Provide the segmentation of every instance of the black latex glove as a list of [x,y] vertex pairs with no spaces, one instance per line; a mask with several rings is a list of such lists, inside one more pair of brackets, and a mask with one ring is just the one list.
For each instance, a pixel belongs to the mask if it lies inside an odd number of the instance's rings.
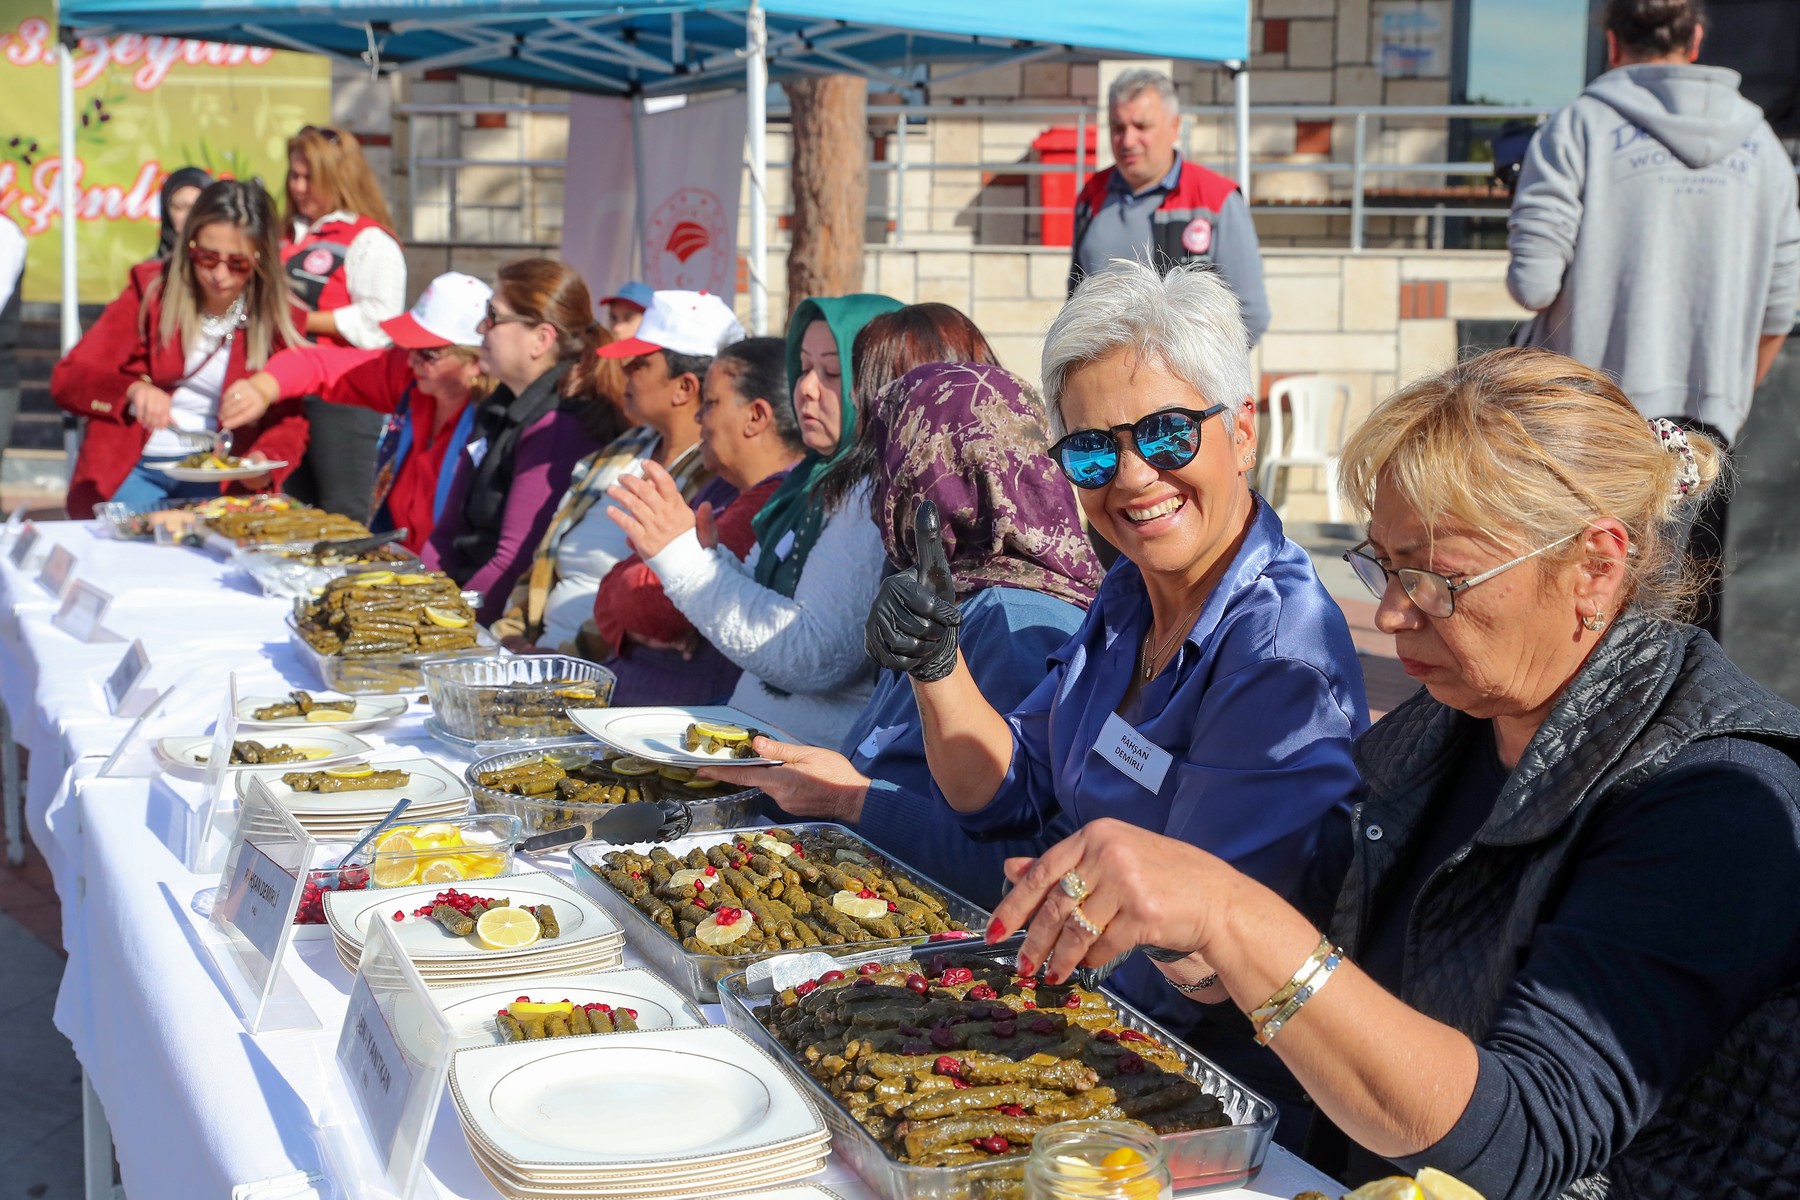
[[869,655],[885,668],[903,671],[924,683],[941,679],[953,672],[957,655],[957,630],[962,616],[955,603],[954,586],[941,536],[939,518],[934,502],[925,501],[914,517],[916,567],[890,575],[882,584],[865,627],[865,644]]

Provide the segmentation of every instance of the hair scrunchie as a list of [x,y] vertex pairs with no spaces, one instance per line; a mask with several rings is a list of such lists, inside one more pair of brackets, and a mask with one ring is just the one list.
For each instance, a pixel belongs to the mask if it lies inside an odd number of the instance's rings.
[[1662,442],[1665,451],[1676,454],[1680,460],[1675,490],[1679,496],[1688,496],[1699,487],[1701,480],[1698,464],[1685,432],[1680,426],[1665,418],[1654,418],[1649,421],[1649,425]]

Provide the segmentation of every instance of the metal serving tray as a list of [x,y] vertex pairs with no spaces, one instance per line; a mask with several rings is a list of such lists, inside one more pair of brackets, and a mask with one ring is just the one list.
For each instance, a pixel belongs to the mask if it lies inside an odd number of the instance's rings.
[[[704,848],[742,836],[755,836],[779,827],[800,836],[829,830],[860,845],[870,859],[943,897],[948,915],[976,932],[985,928],[991,914],[907,864],[873,846],[847,827],[833,823],[789,823],[778,826],[749,826],[689,835],[669,842],[616,845],[597,841],[578,842],[571,850],[576,885],[593,896],[624,927],[628,939],[664,976],[702,1004],[718,1001],[717,983],[724,976],[747,969],[751,964],[789,952],[759,952],[725,956],[700,954],[687,950],[603,879],[604,855],[621,849],[645,853],[659,845],[679,857],[696,847]],[[928,943],[926,938],[869,941],[842,949],[866,952],[894,946],[904,955]]]
[[[606,755],[607,747],[596,740],[584,739],[531,748],[513,748],[481,758],[465,769],[464,775],[479,811],[509,812],[524,820],[527,835],[548,832],[578,823],[586,823],[615,806],[568,803],[501,792],[480,785],[477,775],[549,757],[567,770]],[[665,812],[671,816],[658,833],[661,840],[734,829],[754,821],[763,792],[753,788],[703,797],[673,795],[682,789],[667,786],[661,790]]]
[[[1026,1157],[947,1167],[914,1166],[896,1161],[834,1095],[800,1066],[793,1054],[762,1025],[755,1014],[773,1002],[773,994],[754,994],[745,971],[722,977],[716,990],[727,1021],[776,1056],[818,1105],[832,1132],[832,1150],[844,1155],[875,1193],[892,1200],[1010,1200],[1023,1194],[1019,1179]],[[1278,1120],[1274,1105],[1229,1075],[1104,986],[1098,990],[1118,1013],[1120,1024],[1152,1036],[1174,1050],[1187,1065],[1187,1076],[1221,1099],[1232,1125],[1161,1135],[1176,1191],[1209,1190],[1241,1185],[1260,1171]],[[835,947],[825,952],[836,958],[889,963],[914,957],[913,948],[883,948]],[[955,959],[977,958],[1010,965],[1017,949],[948,945],[930,947],[923,957],[941,952]]]
[[386,570],[402,573],[418,571],[423,566],[417,556],[407,552],[401,559],[337,564],[333,566],[309,566],[286,556],[283,552],[308,552],[316,543],[273,544],[239,547],[233,544],[228,556],[233,565],[253,579],[265,595],[291,599],[309,599],[340,575]]
[[422,651],[404,655],[348,658],[342,655],[321,654],[299,634],[295,618],[291,613],[286,619],[291,642],[298,657],[307,664],[324,689],[350,694],[424,692],[425,684],[420,668],[424,662],[449,658],[472,658],[489,657],[496,653],[497,642],[484,626],[476,625],[477,645],[459,650]]

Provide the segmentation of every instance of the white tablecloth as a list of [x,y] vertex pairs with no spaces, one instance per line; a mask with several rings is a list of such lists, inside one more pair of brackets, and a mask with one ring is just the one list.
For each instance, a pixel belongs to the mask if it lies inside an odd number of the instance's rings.
[[[246,1033],[199,940],[205,922],[189,908],[193,896],[218,880],[190,873],[154,830],[174,795],[196,799],[200,784],[155,777],[141,746],[126,759],[138,776],[98,776],[131,723],[109,715],[100,687],[133,638],[142,639],[152,658],[151,687],[177,690],[140,736],[206,733],[218,711],[230,671],[238,671],[240,694],[280,694],[293,687],[318,687],[288,644],[284,602],[262,597],[248,579],[200,551],[116,542],[96,536],[91,523],[41,524],[46,539],[76,555],[76,575],[115,595],[104,624],[122,640],[84,645],[49,623],[56,606],[35,580],[0,557],[0,692],[30,758],[27,812],[32,837],[49,861],[64,910],[64,939],[69,958],[56,1008],[56,1024],[73,1044],[110,1121],[125,1188],[132,1200],[228,1197],[235,1185],[323,1167],[319,1130],[328,1113],[342,1113],[345,1094],[331,1061],[351,981],[327,938],[297,938],[285,968],[322,1022],[316,1032]],[[418,1195],[493,1200],[498,1194],[476,1169],[447,1095],[435,1126]],[[1303,1189],[1333,1190],[1330,1181],[1276,1147],[1252,1184],[1212,1195],[1288,1197]],[[461,770],[465,762],[428,737],[417,713],[363,734],[385,759],[422,750]],[[836,1156],[819,1182],[851,1200],[873,1195]],[[567,877],[567,858],[544,855],[537,864]]]

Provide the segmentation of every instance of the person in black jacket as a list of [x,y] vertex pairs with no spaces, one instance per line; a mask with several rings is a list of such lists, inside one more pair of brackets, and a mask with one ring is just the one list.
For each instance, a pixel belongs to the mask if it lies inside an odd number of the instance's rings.
[[1609,376],[1547,351],[1512,349],[1484,355],[1408,386],[1377,409],[1343,449],[1345,493],[1370,513],[1369,539],[1347,557],[1381,601],[1376,618],[1423,689],[1373,727],[1356,748],[1365,787],[1348,842],[1322,876],[1348,871],[1332,906],[1307,914],[1201,850],[1114,822],[1094,822],[1038,859],[1007,864],[1019,887],[999,906],[990,937],[1030,923],[1019,969],[1044,968],[1055,979],[1146,945],[1174,986],[1196,999],[1233,1002],[1318,1105],[1308,1157],[1349,1182],[1430,1166],[1457,1176],[1492,1200],[1579,1197],[1795,1196],[1800,1173],[1800,745],[1800,712],[1747,678],[1703,631],[1672,619],[1697,582],[1683,579],[1677,525],[1714,483],[1723,454],[1705,437],[1641,417]]
[[0,458],[8,447],[20,404],[20,381],[18,365],[18,352],[20,340],[23,276],[26,259],[26,241],[23,230],[9,217],[0,211]]

